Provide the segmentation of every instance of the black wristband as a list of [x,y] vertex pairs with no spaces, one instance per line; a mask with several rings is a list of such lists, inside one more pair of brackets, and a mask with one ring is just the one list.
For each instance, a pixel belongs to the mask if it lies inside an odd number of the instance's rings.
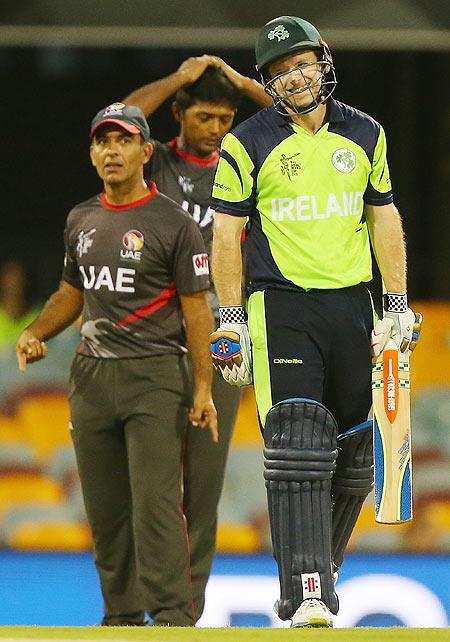
[[232,323],[246,323],[247,317],[245,310],[242,306],[228,306],[226,307],[219,307],[219,313],[220,325]]
[[385,311],[397,313],[403,313],[407,311],[407,293],[402,294],[387,293],[383,295],[383,308]]

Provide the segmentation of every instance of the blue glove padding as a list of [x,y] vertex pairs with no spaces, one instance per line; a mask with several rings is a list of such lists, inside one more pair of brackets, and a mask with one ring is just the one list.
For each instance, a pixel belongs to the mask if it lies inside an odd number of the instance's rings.
[[225,381],[232,385],[240,386],[246,386],[251,384],[253,380],[252,374],[251,351],[251,344],[246,323],[228,323],[220,326],[211,336],[211,355],[214,366],[222,375]]

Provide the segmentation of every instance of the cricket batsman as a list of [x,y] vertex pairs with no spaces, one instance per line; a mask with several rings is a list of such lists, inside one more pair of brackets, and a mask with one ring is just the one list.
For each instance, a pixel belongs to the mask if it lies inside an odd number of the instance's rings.
[[[380,353],[391,335],[399,348],[406,350],[412,338],[414,315],[407,303],[406,252],[400,214],[394,205],[386,153],[386,137],[381,125],[366,114],[333,98],[337,79],[330,49],[315,26],[299,17],[282,16],[268,22],[260,31],[256,44],[257,69],[274,103],[239,125],[224,138],[214,184],[212,207],[216,210],[213,250],[213,276],[220,303],[220,327],[212,336],[213,361],[229,383],[240,386],[254,383],[259,416],[264,438],[265,474],[273,548],[279,571],[280,598],[275,605],[279,616],[295,627],[331,627],[339,606],[334,581],[363,502],[373,485],[372,431],[358,432],[337,444],[338,435],[367,420],[371,404],[371,338],[374,315],[367,283],[372,279],[371,244],[387,291],[383,301],[384,315],[373,338],[374,352]],[[249,299],[247,312],[241,298],[242,259],[240,238],[246,226],[245,246]]]

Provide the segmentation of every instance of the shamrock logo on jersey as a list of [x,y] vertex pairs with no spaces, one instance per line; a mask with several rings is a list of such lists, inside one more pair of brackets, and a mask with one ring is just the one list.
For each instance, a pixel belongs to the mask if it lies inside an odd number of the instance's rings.
[[76,251],[80,259],[85,253],[86,255],[93,242],[92,237],[96,231],[96,228],[92,228],[88,233],[83,230],[78,234],[77,239]]
[[277,25],[273,30],[268,33],[268,39],[273,40],[277,37],[278,42],[285,39],[289,38],[290,34],[283,25]]
[[332,162],[335,168],[339,171],[345,173],[349,173],[353,171],[356,165],[356,159],[355,155],[351,150],[343,148],[335,151],[332,156]]

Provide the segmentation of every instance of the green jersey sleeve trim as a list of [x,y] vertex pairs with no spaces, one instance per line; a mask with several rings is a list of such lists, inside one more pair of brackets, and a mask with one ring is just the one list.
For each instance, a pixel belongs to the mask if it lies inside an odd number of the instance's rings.
[[393,201],[389,169],[387,161],[387,148],[385,132],[381,126],[380,126],[377,144],[374,151],[371,171],[366,191],[364,195],[364,202],[370,205],[383,205],[392,203]]
[[212,194],[212,208],[239,216],[247,216],[254,205],[254,165],[247,151],[243,145],[233,134],[228,133],[223,140],[221,148],[221,156],[217,167]]

